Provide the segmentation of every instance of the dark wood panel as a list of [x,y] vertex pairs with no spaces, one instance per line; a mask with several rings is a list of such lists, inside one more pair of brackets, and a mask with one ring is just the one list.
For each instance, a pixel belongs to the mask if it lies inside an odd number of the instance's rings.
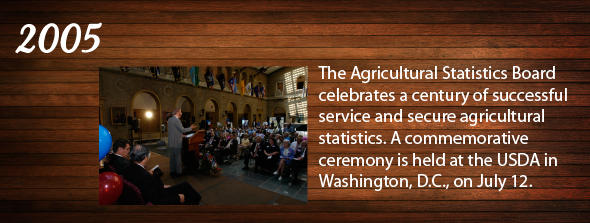
[[[463,212],[470,211],[475,212],[479,211],[488,212],[510,212],[514,215],[521,214],[519,212],[546,210],[546,212],[573,212],[586,211],[590,201],[309,201],[308,205],[276,206],[272,207],[274,211],[282,213],[300,213],[305,215],[307,213],[335,213],[352,212],[375,213],[381,212],[386,213],[413,212]],[[109,212],[122,213],[131,212],[138,213],[153,212],[156,208],[159,213],[194,213],[196,208],[188,206],[172,206],[152,208],[147,208],[143,206],[97,205],[97,201],[4,201],[0,203],[0,212],[28,212],[32,208],[41,212],[55,212],[59,211],[76,212]],[[222,213],[227,214],[227,206],[203,206],[199,208],[200,212],[215,213]],[[248,208],[236,208],[231,210],[234,213],[249,213],[253,211]]]
[[0,134],[0,141],[27,142],[33,142],[37,141],[42,142],[91,142],[89,141],[95,142],[99,141],[98,140],[97,130],[50,130],[40,131],[22,130],[20,131],[2,131],[2,134]]
[[431,11],[425,12],[386,12],[382,11],[366,12],[302,12],[270,11],[248,12],[234,11],[230,12],[225,10],[213,12],[202,11],[189,11],[137,12],[128,12],[124,13],[116,12],[4,12],[0,17],[0,23],[15,23],[19,24],[52,22],[57,23],[70,23],[74,21],[79,24],[95,23],[99,21],[105,24],[134,23],[174,23],[178,24],[187,23],[192,24],[199,23],[214,24],[218,23],[231,24],[267,23],[278,24],[303,23],[305,24],[322,23],[340,24],[344,23],[411,24],[448,24],[459,23],[466,24],[470,23],[481,24],[536,24],[567,23],[590,23],[590,13],[586,12],[435,12]]
[[388,189],[377,192],[371,189],[333,189],[329,190],[309,189],[308,193],[311,200],[327,200],[331,199],[342,200],[388,200],[392,199],[413,200],[505,200],[587,200],[590,196],[590,190],[584,189],[540,189],[536,190],[528,189],[517,189],[502,191],[495,189],[450,190],[440,189],[441,190],[420,189],[404,190]]
[[[319,35],[357,35],[361,36],[382,35],[397,35],[395,36],[420,35],[447,36],[451,35],[460,36],[487,35],[501,36],[522,35],[554,35],[559,36],[574,35],[590,35],[590,24],[103,24],[100,29],[93,30],[96,35],[103,36],[111,35],[120,36],[135,36],[140,35],[144,36],[157,35],[205,35],[209,36],[228,35],[237,35],[252,36],[256,35],[275,36],[289,35],[296,36]],[[4,30],[3,35],[19,35],[24,24],[0,24],[0,30]],[[69,23],[58,25],[59,30],[64,30]],[[46,23],[34,24],[38,27],[44,27]],[[86,30],[87,25],[81,25],[82,30]]]
[[25,176],[30,177],[98,177],[99,165],[98,167],[99,160],[96,160],[97,165],[85,166],[44,166],[7,166],[3,167],[5,171],[0,173],[0,177],[21,177]]
[[39,94],[43,95],[52,94],[52,95],[67,94],[73,95],[78,94],[88,95],[93,94],[98,94],[99,84],[97,83],[63,83],[65,84],[57,83],[46,83],[44,84],[0,84],[0,94],[4,95],[25,94],[32,95]]
[[2,11],[108,11],[125,12],[148,11],[250,11],[317,11],[321,12],[328,11],[443,11],[590,11],[590,6],[578,1],[562,1],[554,0],[518,2],[491,1],[477,2],[462,2],[450,1],[442,2],[434,0],[420,1],[405,1],[400,4],[385,4],[381,1],[369,2],[360,2],[344,0],[308,3],[301,1],[274,1],[262,0],[251,2],[245,2],[237,0],[230,1],[202,2],[172,1],[161,2],[157,1],[124,1],[104,3],[99,1],[64,1],[59,4],[51,4],[52,2],[43,1],[11,2],[6,4]]
[[14,71],[8,72],[4,71],[0,71],[0,84],[21,84],[44,83],[99,83],[99,76],[97,71],[33,71],[35,72],[27,71]]
[[[314,195],[317,199],[313,200],[325,200],[328,196],[335,200],[360,200],[368,198],[372,200],[386,200],[387,196],[391,196],[403,200],[443,200],[441,196],[457,198],[454,200],[494,200],[501,199],[508,200],[512,199],[525,200],[565,200],[586,199],[590,194],[589,190],[581,189],[518,189],[508,190],[500,192],[496,189],[449,190],[441,189],[414,189],[410,190],[388,189],[384,189],[377,193],[372,189],[313,189],[309,188],[309,193]],[[73,189],[0,189],[0,199],[5,200],[94,200],[98,201],[97,189]],[[480,199],[473,199],[476,197],[480,197]],[[352,196],[347,196],[347,194],[352,194]]]
[[[139,58],[151,58],[164,57],[170,59],[176,58],[181,59],[268,59],[323,59],[327,58],[343,60],[348,59],[381,59],[404,60],[423,59],[423,60],[443,58],[449,59],[553,59],[557,53],[560,59],[589,59],[590,55],[585,48],[505,48],[501,49],[485,48],[217,48],[213,49],[209,48],[109,48],[102,47],[92,53],[84,53],[77,51],[70,54],[59,53],[46,54],[38,50],[28,54],[22,53],[15,54],[12,48],[0,48],[0,58],[21,58],[25,59],[42,58],[75,58],[79,59],[102,58],[122,59]],[[210,54],[211,50],[217,53]]]
[[[45,165],[49,166],[58,165],[87,165],[95,163],[97,157],[98,159],[97,148],[99,147],[94,147],[95,153],[85,154],[19,154],[4,154],[0,159],[0,166],[9,165],[36,165],[34,166]],[[77,148],[63,148],[63,150],[77,150]]]
[[94,107],[32,107],[27,106],[23,107],[0,107],[0,119],[20,119],[43,118],[49,118],[47,119],[56,118],[94,118],[98,117],[99,113],[96,106]]
[[0,188],[13,189],[23,189],[42,188],[47,189],[51,188],[56,189],[72,188],[85,189],[98,189],[99,181],[98,177],[3,177],[0,181]]
[[48,119],[4,119],[0,120],[0,129],[5,130],[92,130],[96,130],[97,128],[98,118],[68,118],[52,119],[46,118]]
[[[218,1],[214,2],[160,1],[93,1],[3,2],[0,18],[0,100],[0,142],[0,164],[4,168],[0,175],[0,214],[5,221],[123,221],[129,218],[138,221],[286,221],[336,221],[347,220],[368,221],[519,221],[588,221],[590,193],[588,186],[589,135],[587,129],[590,65],[586,49],[589,45],[590,5],[583,1],[537,1],[533,2],[481,1],[361,2],[347,0],[322,2],[282,1]],[[309,180],[309,204],[304,206],[270,207],[261,215],[259,207],[232,208],[217,206],[195,208],[187,207],[97,206],[97,139],[94,121],[97,115],[99,66],[309,66],[310,149]],[[446,103],[364,103],[320,102],[317,93],[338,87],[351,88],[396,91],[403,89],[426,91],[445,89],[470,91],[491,85],[494,90],[542,90],[548,87],[569,87],[568,103],[485,103],[461,105]],[[352,105],[355,111],[372,112],[400,110],[411,111],[470,111],[517,109],[529,112],[545,108],[547,117],[545,124],[491,124],[478,127],[443,125],[411,125],[406,123],[395,126],[367,124],[353,126],[316,123],[320,111],[346,112]],[[399,153],[491,154],[509,152],[547,153],[559,158],[559,167],[396,167],[387,171],[380,167],[320,167],[316,160],[321,156],[391,156]],[[471,66],[510,70],[514,65],[526,69],[548,69],[555,65],[558,72],[557,80],[394,80],[374,80],[369,88],[355,80],[321,80],[318,65],[350,70],[354,65],[367,69],[404,66],[413,69],[430,69],[447,65],[460,69]],[[453,176],[463,176],[527,174],[534,187],[529,189],[514,189],[509,186],[500,192],[496,189],[402,189],[322,189],[318,177],[321,172],[346,177],[351,173],[366,176],[406,176],[415,178],[418,173],[443,174],[441,181],[451,181]],[[509,131],[513,134],[527,134],[531,142],[526,145],[319,145],[318,136],[327,132],[341,134],[347,128],[371,134],[382,134],[387,142],[395,128],[404,134],[496,134]],[[35,23],[39,32],[49,22],[58,23],[61,31],[68,23],[77,22],[84,32],[87,23],[103,22],[103,27],[93,32],[101,37],[101,46],[91,54],[65,54],[58,48],[52,53],[14,54],[15,49],[26,37],[18,34],[25,23]],[[79,49],[87,49],[93,41],[83,41]],[[425,130],[404,130],[400,128],[425,128]]]
[[22,71],[95,71],[101,66],[118,66],[122,65],[129,66],[196,66],[250,66],[257,63],[261,66],[307,66],[311,69],[315,69],[321,72],[320,66],[345,67],[351,71],[355,66],[375,69],[379,66],[384,67],[399,68],[400,65],[409,69],[420,70],[432,69],[436,66],[441,66],[448,65],[457,68],[463,69],[469,67],[487,67],[492,66],[496,69],[512,70],[513,66],[518,66],[524,69],[551,69],[554,65],[558,71],[586,71],[590,70],[590,64],[589,60],[479,60],[336,60],[328,59],[306,60],[276,60],[272,59],[260,60],[242,60],[238,59],[230,60],[201,60],[197,61],[186,59],[174,59],[154,58],[150,59],[6,59],[0,60],[0,69],[7,71],[17,70]]
[[94,200],[98,201],[97,189],[78,189],[70,188],[68,189],[0,189],[0,200]]
[[50,153],[73,154],[93,154],[98,155],[99,142],[95,140],[91,142],[25,142],[2,142],[2,147],[0,147],[0,153],[30,153],[37,154]]
[[98,95],[0,95],[0,106],[66,106],[84,106],[82,107],[94,106],[98,107]]
[[62,222],[82,219],[100,219],[106,221],[115,221],[126,218],[132,219],[138,221],[152,221],[156,219],[174,219],[178,221],[196,221],[200,220],[213,221],[238,221],[257,222],[264,221],[275,222],[284,221],[285,219],[309,222],[314,221],[320,222],[330,221],[336,219],[344,219],[347,221],[365,221],[369,218],[374,221],[392,221],[397,222],[406,221],[409,219],[416,219],[420,221],[470,221],[474,222],[489,221],[516,222],[550,222],[554,221],[577,222],[586,222],[590,215],[590,213],[584,212],[570,212],[566,214],[562,213],[548,212],[521,212],[517,214],[501,212],[451,212],[401,213],[373,213],[367,214],[359,212],[343,213],[316,213],[312,215],[300,214],[292,213],[293,217],[281,212],[271,212],[261,217],[259,213],[245,213],[229,215],[229,214],[212,213],[194,212],[188,214],[170,213],[163,213],[156,211],[148,213],[110,213],[106,215],[100,212],[73,212],[57,216],[53,213],[38,212],[32,213],[4,213],[0,215],[2,217],[8,221],[16,221],[24,219],[37,222],[49,219]]
[[[544,47],[548,48],[557,47],[590,47],[590,36],[584,36],[217,36],[213,38],[209,36],[181,36],[159,35],[157,36],[101,36],[100,48],[140,48],[147,47],[151,48],[172,47],[197,47],[218,48],[233,47],[237,48],[244,47],[254,47],[275,48],[279,47],[294,48],[316,47],[325,48],[353,48],[357,47],[372,48],[468,48],[511,48],[515,47],[528,48]],[[15,48],[22,44],[26,37],[13,33],[7,33],[3,35],[14,34],[10,36],[0,36],[0,48]],[[78,49],[89,49],[94,43],[90,41],[81,41]],[[45,42],[46,46],[51,46],[53,39],[46,37]],[[38,34],[32,39],[37,39],[37,42],[30,42],[38,45]],[[68,44],[73,44],[73,39],[68,39]]]

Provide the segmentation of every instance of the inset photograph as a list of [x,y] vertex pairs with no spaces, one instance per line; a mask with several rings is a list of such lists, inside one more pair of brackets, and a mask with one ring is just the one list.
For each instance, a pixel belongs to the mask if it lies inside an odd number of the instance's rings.
[[100,82],[99,97],[100,147],[100,188],[99,201],[100,205],[307,205],[307,155],[308,151],[307,134],[307,82],[308,76],[307,67],[260,66],[242,67],[219,67],[194,66],[190,67],[103,67],[99,68]]

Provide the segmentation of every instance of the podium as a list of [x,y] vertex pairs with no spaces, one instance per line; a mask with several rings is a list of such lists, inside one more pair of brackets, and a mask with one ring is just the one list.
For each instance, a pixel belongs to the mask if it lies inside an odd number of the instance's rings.
[[199,166],[199,161],[200,155],[199,150],[200,144],[204,144],[205,130],[199,130],[193,134],[190,138],[185,137],[183,138],[182,149],[184,152],[184,163],[187,170],[198,170]]

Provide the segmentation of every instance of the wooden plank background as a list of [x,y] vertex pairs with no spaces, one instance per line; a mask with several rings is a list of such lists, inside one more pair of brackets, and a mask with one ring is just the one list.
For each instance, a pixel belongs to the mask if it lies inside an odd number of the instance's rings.
[[[338,221],[343,220],[374,221],[511,221],[528,222],[555,221],[588,221],[590,217],[590,50],[590,3],[586,1],[446,1],[316,1],[235,1],[18,1],[2,2],[0,17],[0,163],[0,218],[4,221],[107,221],[111,220],[160,221]],[[196,63],[209,66],[309,66],[310,152],[308,206],[238,207],[216,206],[190,207],[98,206],[97,147],[98,66],[189,66]],[[493,155],[500,152],[548,153],[560,159],[558,167],[413,167],[389,169],[362,167],[320,167],[317,160],[323,156],[393,156],[399,152],[423,154],[447,152],[447,156],[474,153]],[[469,102],[464,106],[454,102],[361,103],[319,102],[318,92],[342,89],[393,91],[421,91],[438,90],[475,91],[486,87],[499,91],[541,91],[568,88],[568,102],[517,102],[507,103]],[[510,70],[513,65],[524,69],[557,69],[557,80],[431,80],[374,80],[368,85],[355,80],[326,81],[321,79],[321,64],[350,71],[353,64],[365,69],[407,67],[413,69],[430,69],[446,65],[458,68],[476,66]],[[419,174],[443,174],[441,181],[452,181],[456,176],[477,177],[481,174],[507,176],[526,173],[534,188],[516,189],[510,185],[499,193],[497,189],[387,189],[377,192],[372,188],[329,189],[321,187],[317,174],[332,173],[342,176],[362,173],[366,176],[406,176],[413,180]],[[418,123],[380,124],[318,123],[318,114],[324,111],[393,112],[403,108],[407,112],[481,112],[487,108],[491,111],[515,110],[533,112],[545,109],[546,123],[484,123],[473,127],[463,123],[422,124]],[[318,136],[323,133],[362,132],[381,133],[386,140],[395,128],[406,134],[495,134],[509,131],[513,134],[528,134],[529,145],[417,145],[413,146],[363,145],[319,145]],[[37,46],[33,53],[13,53],[26,37],[19,35],[22,25],[30,23],[37,25],[37,34],[28,45],[37,44],[38,34],[46,23],[56,23],[61,30],[70,23],[80,23],[84,34],[88,23],[104,23],[100,29],[92,31],[101,38],[99,49],[85,55],[79,50],[89,48],[93,41],[82,41],[76,53],[66,54],[58,47],[51,54],[42,54]]]

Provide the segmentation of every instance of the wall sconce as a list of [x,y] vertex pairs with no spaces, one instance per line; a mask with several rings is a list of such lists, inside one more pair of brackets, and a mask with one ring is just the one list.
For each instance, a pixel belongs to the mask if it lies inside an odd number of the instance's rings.
[[200,117],[204,116],[205,112],[205,109],[200,110],[201,114],[200,113]]
[[226,109],[224,112],[224,116],[223,114],[224,117],[227,116],[228,112]]

